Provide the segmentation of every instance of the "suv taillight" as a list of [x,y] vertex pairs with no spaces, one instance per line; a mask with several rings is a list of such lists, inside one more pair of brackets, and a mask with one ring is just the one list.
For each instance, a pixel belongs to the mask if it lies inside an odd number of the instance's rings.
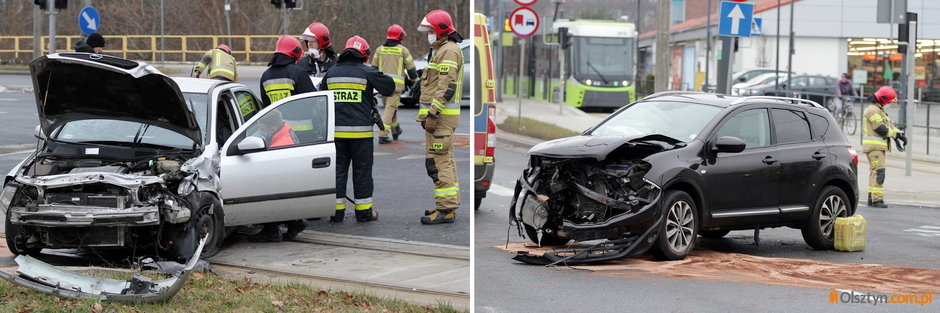
[[850,146],[846,146],[847,151],[848,151],[852,158],[853,162],[857,167],[858,164],[858,155],[855,149]]
[[496,139],[496,127],[495,118],[496,110],[495,105],[490,105],[487,110],[488,110],[487,114],[488,120],[487,120],[485,156],[488,157],[493,157],[495,153]]

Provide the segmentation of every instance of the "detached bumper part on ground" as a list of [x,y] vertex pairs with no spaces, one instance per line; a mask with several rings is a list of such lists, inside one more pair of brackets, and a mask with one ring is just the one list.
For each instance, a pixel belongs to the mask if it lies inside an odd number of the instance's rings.
[[83,275],[53,266],[26,255],[19,255],[15,260],[19,266],[17,270],[19,277],[4,272],[0,272],[0,277],[18,285],[41,292],[62,297],[81,299],[92,299],[103,301],[136,303],[151,302],[163,302],[167,301],[180,291],[190,276],[198,261],[206,242],[206,238],[202,238],[195,253],[178,276],[162,280],[155,281],[138,273],[128,280],[119,280]]

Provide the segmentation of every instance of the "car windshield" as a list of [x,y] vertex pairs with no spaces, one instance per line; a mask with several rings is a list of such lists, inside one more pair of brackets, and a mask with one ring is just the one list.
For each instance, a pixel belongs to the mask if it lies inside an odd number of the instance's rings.
[[632,39],[624,38],[582,37],[575,37],[578,40],[577,51],[574,62],[575,66],[575,75],[580,79],[587,79],[613,81],[617,81],[631,78],[633,74],[633,56],[631,52],[634,45]]
[[595,128],[590,134],[596,136],[620,136],[629,137],[653,134],[660,134],[685,142],[695,139],[705,126],[722,108],[703,104],[686,102],[656,101],[644,101],[635,103],[620,111]]
[[[55,133],[54,138],[59,141],[78,143],[93,143],[132,146],[156,146],[187,149],[194,147],[192,140],[186,136],[177,132],[154,125],[132,121],[98,118],[100,119],[84,119],[67,122]],[[206,94],[198,94],[186,93],[185,97],[190,108],[194,112],[200,128],[204,135],[207,118]]]

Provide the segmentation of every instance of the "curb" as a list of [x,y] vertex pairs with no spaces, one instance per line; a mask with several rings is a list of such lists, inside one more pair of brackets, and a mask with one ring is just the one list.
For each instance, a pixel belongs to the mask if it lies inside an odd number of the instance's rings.
[[29,70],[0,70],[0,74],[9,75],[28,75],[30,74]]

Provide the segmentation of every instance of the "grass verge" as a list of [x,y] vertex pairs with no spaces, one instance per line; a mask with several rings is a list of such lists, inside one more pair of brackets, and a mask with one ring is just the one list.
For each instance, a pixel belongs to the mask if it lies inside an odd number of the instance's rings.
[[[37,292],[0,279],[0,312],[145,312],[149,313],[174,312],[462,312],[446,304],[439,304],[431,306],[421,306],[394,299],[384,299],[363,294],[338,291],[325,291],[301,284],[263,284],[254,282],[247,278],[235,281],[227,280],[217,275],[198,272],[193,275],[180,292],[167,303],[149,304],[124,304],[62,298]],[[96,273],[96,276],[124,279],[126,275],[112,275]]]
[[497,126],[500,130],[521,135],[547,140],[573,136],[580,134],[581,133],[573,131],[547,123],[523,117],[520,123],[520,119],[516,117],[509,117],[502,123]]

